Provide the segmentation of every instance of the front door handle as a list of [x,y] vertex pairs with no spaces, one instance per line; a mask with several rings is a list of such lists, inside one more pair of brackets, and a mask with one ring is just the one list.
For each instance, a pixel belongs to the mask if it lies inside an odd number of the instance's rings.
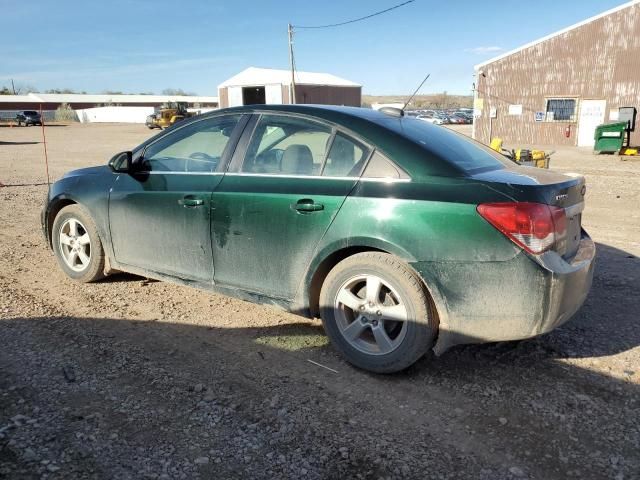
[[302,199],[291,205],[291,207],[299,212],[309,212],[320,211],[324,209],[324,205],[319,203],[314,202],[312,199]]
[[186,208],[195,207],[204,205],[204,200],[200,198],[197,198],[193,196],[185,196],[185,197],[179,200],[178,199],[178,204],[183,206]]

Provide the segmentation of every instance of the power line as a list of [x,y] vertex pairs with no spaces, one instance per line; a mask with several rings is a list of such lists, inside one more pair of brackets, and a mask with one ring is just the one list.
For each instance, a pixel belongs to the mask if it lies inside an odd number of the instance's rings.
[[396,9],[411,3],[416,0],[408,0],[404,2],[383,10],[358,18],[339,23],[323,25],[311,26],[303,26],[293,25],[294,28],[301,29],[319,29],[336,27],[358,22],[377,16]]

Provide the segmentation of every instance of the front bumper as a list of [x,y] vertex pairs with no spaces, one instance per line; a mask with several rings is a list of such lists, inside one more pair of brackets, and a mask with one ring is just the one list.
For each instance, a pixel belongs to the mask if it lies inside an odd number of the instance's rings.
[[47,243],[48,246],[49,242],[49,229],[47,223],[47,207],[45,206],[40,212],[40,226],[42,229],[42,234]]
[[595,244],[583,230],[578,253],[569,263],[552,251],[536,257],[521,252],[512,260],[500,262],[419,262],[412,265],[424,279],[431,292],[438,311],[440,324],[438,341],[434,349],[437,355],[458,344],[480,343],[523,339],[546,333],[566,322],[575,314],[585,301],[592,283],[595,259]]

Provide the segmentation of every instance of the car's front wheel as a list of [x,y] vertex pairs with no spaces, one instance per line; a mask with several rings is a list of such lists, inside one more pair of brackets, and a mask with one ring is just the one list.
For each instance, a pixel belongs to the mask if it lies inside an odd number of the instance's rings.
[[104,278],[104,271],[105,257],[101,241],[94,222],[86,210],[79,205],[70,205],[60,210],[54,221],[52,231],[52,245],[57,259],[64,272],[72,279],[82,282],[91,282]]
[[335,347],[352,365],[378,373],[391,373],[405,369],[422,357],[432,345],[437,331],[437,322],[431,309],[428,297],[419,277],[406,263],[391,255],[379,252],[365,252],[349,257],[336,265],[325,279],[320,296],[321,317],[327,334]]

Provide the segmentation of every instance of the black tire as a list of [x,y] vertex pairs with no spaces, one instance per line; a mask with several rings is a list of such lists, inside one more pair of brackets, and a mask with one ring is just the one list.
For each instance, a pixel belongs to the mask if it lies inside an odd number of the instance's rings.
[[[54,253],[59,264],[67,276],[79,282],[88,283],[104,278],[105,254],[95,223],[89,214],[82,206],[75,204],[64,207],[59,211],[54,221],[51,234]],[[71,225],[72,221],[76,221],[76,235],[77,239],[74,243],[78,248],[82,248],[88,260],[85,266],[77,254],[75,256],[75,268],[72,268],[67,260],[71,246],[64,245],[61,240],[61,233],[71,237],[66,230]],[[90,244],[81,246],[80,243],[86,232]]]
[[[379,252],[364,252],[349,257],[336,265],[327,276],[323,284],[320,295],[320,312],[325,330],[335,348],[354,366],[377,373],[393,373],[406,369],[427,353],[432,346],[437,333],[437,322],[427,293],[418,275],[403,261],[392,255]],[[384,293],[384,302],[390,301],[392,307],[404,306],[406,322],[397,322],[386,320],[376,320],[374,315],[381,315],[381,311],[373,312],[378,308],[383,309],[390,308],[382,303],[377,307],[370,303],[358,308],[365,311],[357,311],[338,303],[338,293],[346,289],[355,288],[351,291],[358,300],[366,302],[362,293],[355,293],[360,287],[358,281],[368,284],[368,280],[360,280],[362,278],[377,277],[382,283],[382,288],[376,296],[379,301]],[[388,325],[400,333],[391,341],[397,344],[392,350],[386,352],[381,348],[377,351],[370,351],[378,348],[378,341],[373,334],[375,328],[383,328],[387,332]],[[353,325],[358,329],[363,328],[355,324],[360,321],[367,324],[357,339],[348,340],[342,331]],[[393,331],[389,331],[387,338],[393,337]],[[367,335],[373,339],[373,343],[367,341]]]

